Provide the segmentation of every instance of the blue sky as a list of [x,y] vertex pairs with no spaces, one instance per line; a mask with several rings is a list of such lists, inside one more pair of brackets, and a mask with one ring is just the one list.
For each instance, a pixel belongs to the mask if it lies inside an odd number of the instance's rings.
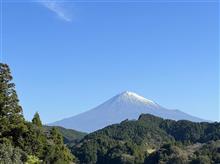
[[25,117],[30,120],[35,112],[39,112],[44,123],[48,123],[86,111],[96,106],[115,95],[126,90],[132,91],[154,101],[167,108],[180,110],[199,117],[211,120],[219,120],[219,20],[219,4],[215,1],[167,1],[125,1],[121,2],[117,1],[89,1],[79,2],[67,1],[51,2],[35,1],[31,2],[23,1],[3,1],[2,9],[2,46],[1,50],[2,60],[11,66],[17,91],[24,110]]

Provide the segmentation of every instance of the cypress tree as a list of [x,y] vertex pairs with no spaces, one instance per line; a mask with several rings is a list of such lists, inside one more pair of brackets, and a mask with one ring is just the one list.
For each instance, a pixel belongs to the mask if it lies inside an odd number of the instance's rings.
[[38,127],[42,127],[42,123],[38,112],[36,112],[32,120],[32,123]]
[[22,114],[22,108],[19,104],[19,102],[17,94],[15,90],[15,84],[12,82],[11,82],[13,78],[12,78],[10,70],[8,65],[6,64],[0,63],[0,137],[4,132],[8,133],[7,132],[25,122]]

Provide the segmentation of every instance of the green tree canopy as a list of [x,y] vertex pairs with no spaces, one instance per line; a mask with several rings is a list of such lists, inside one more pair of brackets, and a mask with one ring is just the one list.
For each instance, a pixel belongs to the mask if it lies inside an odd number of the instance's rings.
[[14,134],[20,129],[24,128],[24,119],[22,113],[22,108],[19,104],[19,102],[17,94],[15,89],[15,85],[12,81],[13,78],[12,78],[10,70],[8,65],[0,63],[0,138],[1,136],[16,135]]
[[32,123],[37,126],[40,127],[42,127],[42,123],[38,112],[36,112],[32,120]]

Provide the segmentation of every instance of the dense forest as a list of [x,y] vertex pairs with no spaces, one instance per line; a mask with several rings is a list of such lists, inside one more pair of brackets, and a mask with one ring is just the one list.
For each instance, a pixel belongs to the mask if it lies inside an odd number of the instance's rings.
[[159,163],[171,163],[175,164],[190,163],[202,163],[206,164],[211,163],[220,163],[220,123],[208,123],[204,122],[200,123],[196,123],[184,120],[182,121],[165,120],[155,116],[147,114],[142,114],[138,120],[130,121],[126,120],[118,124],[112,125],[85,136],[81,141],[73,146],[72,149],[73,154],[80,160],[80,163],[144,163],[148,164]]
[[179,121],[167,120],[148,114],[143,114],[136,120],[124,120],[119,124],[115,124],[89,134],[59,127],[51,127],[42,125],[39,114],[35,114],[31,122],[24,120],[23,111],[18,99],[10,70],[7,64],[0,64],[0,164],[52,164],[69,164],[73,163],[92,164],[140,164],[142,163],[149,164],[215,164],[220,163],[220,123],[216,122],[210,123],[205,122],[197,123],[184,120]]

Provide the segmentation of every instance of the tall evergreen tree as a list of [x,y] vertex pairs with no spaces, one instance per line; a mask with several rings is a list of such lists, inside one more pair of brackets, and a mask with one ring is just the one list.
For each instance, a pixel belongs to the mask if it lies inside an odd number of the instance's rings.
[[42,127],[42,123],[38,112],[36,112],[32,120],[32,123],[37,126],[40,127]]
[[13,78],[12,78],[10,70],[8,65],[6,64],[0,63],[0,136],[10,131],[14,128],[15,128],[24,123],[24,119],[22,113],[22,108],[19,104],[19,102],[17,94],[15,90],[15,84],[11,82]]

